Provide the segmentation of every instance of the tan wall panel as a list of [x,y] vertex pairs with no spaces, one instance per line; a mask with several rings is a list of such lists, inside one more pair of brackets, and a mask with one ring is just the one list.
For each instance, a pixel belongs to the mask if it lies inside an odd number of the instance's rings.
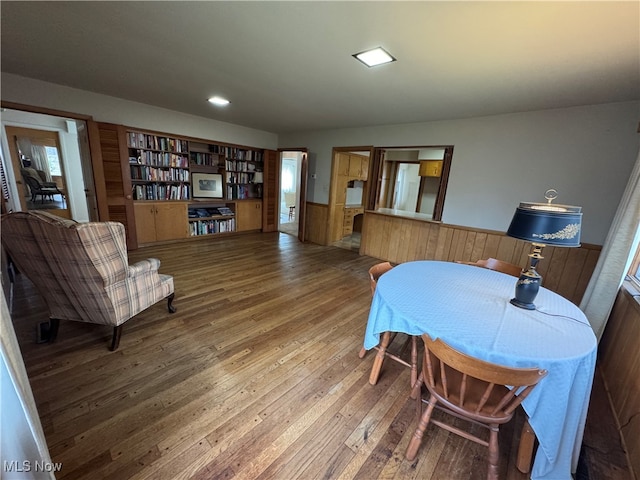
[[599,360],[603,375],[611,400],[613,409],[619,422],[621,434],[626,446],[628,457],[636,478],[640,478],[640,414],[640,381],[640,314],[640,306],[635,298],[624,288],[619,293],[599,346]]
[[[491,257],[526,267],[531,249],[531,243],[508,237],[502,233],[410,219],[395,216],[366,212],[363,227],[360,254],[396,263],[424,259],[451,261],[475,261],[479,259]],[[544,259],[540,262],[538,270],[543,277],[543,285],[577,304],[580,302],[593,271],[600,251],[600,246],[584,246],[577,248],[560,248],[546,247],[543,251]]]
[[322,245],[327,245],[327,229],[326,229],[328,214],[328,210],[327,205],[307,202],[306,205],[305,241],[316,243]]

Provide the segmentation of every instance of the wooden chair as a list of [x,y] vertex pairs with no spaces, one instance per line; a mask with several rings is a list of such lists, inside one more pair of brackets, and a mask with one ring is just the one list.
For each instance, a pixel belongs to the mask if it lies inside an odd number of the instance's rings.
[[[411,363],[409,363],[398,356],[386,350],[395,337],[396,332],[383,332],[380,344],[374,348],[377,352],[370,375],[369,381],[371,385],[375,385],[379,377],[380,373],[385,357],[387,357],[411,369],[411,386],[413,386],[417,380],[417,366],[418,362],[417,347],[417,340],[415,336],[409,336],[408,340],[411,344]],[[385,273],[393,268],[392,264],[388,262],[382,262],[373,266],[369,269],[369,273],[371,293],[372,297],[374,295],[378,279]],[[362,358],[366,355],[366,350],[363,346],[359,353],[359,357]]]
[[475,262],[457,262],[469,265],[479,266],[485,268],[514,276],[519,277],[523,269],[520,266],[493,258],[489,258],[487,259],[482,259]]
[[[517,459],[516,463],[518,470],[524,473],[529,473],[535,445],[535,433],[526,419],[521,434]],[[493,258],[489,258],[484,260],[479,260],[475,262],[459,262],[501,272],[519,278],[522,271],[520,266]]]
[[[421,374],[413,388],[412,396],[417,398],[419,423],[406,451],[406,460],[413,461],[421,444],[423,433],[430,422],[444,429],[489,448],[487,479],[498,480],[499,445],[498,440],[499,426],[511,420],[515,410],[544,376],[548,373],[540,368],[513,368],[490,363],[467,355],[456,350],[439,339],[433,340],[424,333],[422,337],[425,347]],[[489,441],[447,423],[431,418],[434,408],[438,408],[448,414],[489,429]],[[421,397],[421,387],[424,382],[430,395],[427,401]],[[422,411],[422,403],[428,403],[426,410]]]

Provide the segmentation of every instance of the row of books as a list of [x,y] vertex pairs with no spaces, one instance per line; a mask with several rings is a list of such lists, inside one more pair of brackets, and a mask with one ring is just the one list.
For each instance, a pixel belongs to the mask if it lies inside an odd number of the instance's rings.
[[189,190],[189,185],[187,184],[170,185],[164,184],[148,184],[144,185],[133,185],[133,194],[134,200],[186,200],[190,198]]
[[190,180],[189,171],[184,169],[171,167],[167,169],[141,165],[131,165],[131,180],[158,181],[168,181],[189,182]]
[[188,142],[184,140],[141,133],[133,132],[128,132],[128,146],[134,148],[140,148],[178,152],[188,152]]
[[235,218],[229,218],[231,219],[209,220],[201,220],[189,222],[190,235],[193,236],[205,235],[218,233],[231,232],[235,232]]
[[234,147],[226,147],[225,156],[230,159],[249,161],[259,162],[263,162],[263,152],[261,151],[247,150]]
[[219,207],[197,208],[188,208],[188,217],[193,219],[194,218],[203,218],[215,216],[233,216],[234,212],[228,207],[224,206]]
[[256,164],[251,162],[236,160],[226,160],[226,171],[247,172],[254,172],[256,169]]
[[228,172],[227,177],[227,183],[231,183],[246,184],[252,183],[254,178],[254,173],[230,172]]
[[260,198],[260,196],[257,185],[249,184],[250,185],[236,184],[227,184],[227,199],[231,200],[242,199],[256,198]]
[[191,160],[192,164],[198,165],[213,166],[219,166],[219,159],[218,155],[214,155],[206,153],[195,152],[191,152]]
[[189,168],[189,160],[187,156],[166,152],[138,151],[136,156],[130,157],[130,164],[140,164],[161,167],[166,167]]

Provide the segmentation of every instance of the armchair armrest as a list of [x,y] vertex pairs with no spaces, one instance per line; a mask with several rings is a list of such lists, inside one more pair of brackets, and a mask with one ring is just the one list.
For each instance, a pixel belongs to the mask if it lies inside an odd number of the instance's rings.
[[128,272],[128,277],[134,277],[142,274],[148,272],[158,271],[160,264],[160,260],[155,258],[150,258],[137,262],[133,265],[129,265]]

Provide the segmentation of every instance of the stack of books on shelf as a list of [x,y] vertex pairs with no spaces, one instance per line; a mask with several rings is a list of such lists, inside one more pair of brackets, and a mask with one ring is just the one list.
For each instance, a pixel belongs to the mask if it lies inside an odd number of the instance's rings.
[[134,148],[140,148],[156,150],[160,150],[178,152],[188,152],[188,142],[183,140],[134,132],[128,132],[128,146]]
[[160,169],[143,165],[131,165],[131,180],[152,181],[162,181],[166,182],[170,181],[177,182],[189,182],[189,171],[184,169],[172,168],[164,169]]
[[134,200],[185,200],[189,199],[189,186],[185,184],[174,185],[154,184],[148,184],[144,185],[133,185],[133,194]]
[[189,222],[190,235],[193,236],[207,235],[219,233],[234,232],[235,230],[235,218],[229,218],[227,219],[219,219],[201,220]]

